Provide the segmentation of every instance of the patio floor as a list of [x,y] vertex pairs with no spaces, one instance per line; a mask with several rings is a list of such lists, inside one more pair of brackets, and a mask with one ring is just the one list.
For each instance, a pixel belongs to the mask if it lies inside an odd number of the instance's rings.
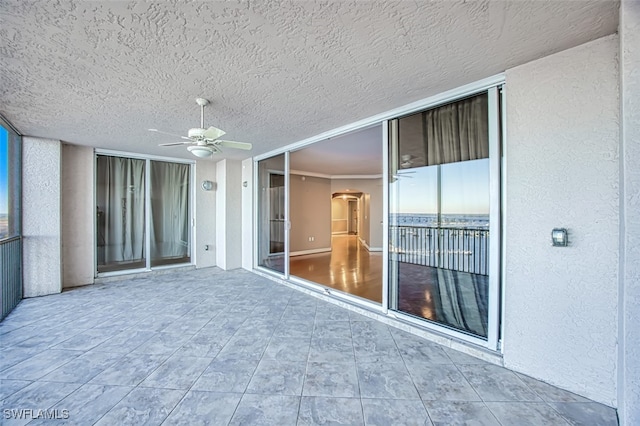
[[56,295],[24,300],[0,325],[2,425],[47,423],[60,424],[102,425],[181,424],[258,425],[357,424],[378,425],[446,425],[470,423],[477,425],[617,425],[614,409],[427,341],[246,271],[227,272],[213,268],[140,277],[75,289]]

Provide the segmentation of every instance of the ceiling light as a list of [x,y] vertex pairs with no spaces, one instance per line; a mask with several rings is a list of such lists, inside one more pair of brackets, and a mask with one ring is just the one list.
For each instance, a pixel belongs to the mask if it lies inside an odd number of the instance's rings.
[[214,153],[214,149],[208,146],[198,145],[194,145],[196,146],[191,146],[187,147],[188,151],[198,157],[203,158],[209,157]]

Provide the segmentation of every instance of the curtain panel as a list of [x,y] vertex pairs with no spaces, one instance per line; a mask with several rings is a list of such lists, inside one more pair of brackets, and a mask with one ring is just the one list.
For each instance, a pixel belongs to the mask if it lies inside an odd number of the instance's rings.
[[97,156],[97,195],[98,265],[139,261],[145,258],[145,160],[106,156]]
[[162,259],[189,258],[189,222],[188,218],[189,212],[189,164],[154,161],[150,161],[150,176],[151,218],[151,256],[152,262]]
[[488,95],[484,93],[475,96],[399,119],[399,132],[400,138],[398,163],[398,169],[403,169],[444,164],[463,161],[480,159],[489,157],[488,128]]

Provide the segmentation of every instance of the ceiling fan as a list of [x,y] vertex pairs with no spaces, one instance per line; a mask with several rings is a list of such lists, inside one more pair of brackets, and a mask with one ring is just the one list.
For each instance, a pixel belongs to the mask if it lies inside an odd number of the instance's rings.
[[186,141],[159,144],[159,146],[191,145],[187,147],[189,152],[200,158],[205,158],[218,153],[222,152],[222,148],[229,148],[247,150],[253,149],[251,143],[231,141],[218,139],[227,133],[222,130],[212,126],[208,128],[204,129],[204,110],[209,101],[203,98],[197,98],[196,102],[201,108],[201,117],[200,128],[193,128],[188,130],[188,136],[182,136],[154,129],[147,129],[150,131],[180,137]]

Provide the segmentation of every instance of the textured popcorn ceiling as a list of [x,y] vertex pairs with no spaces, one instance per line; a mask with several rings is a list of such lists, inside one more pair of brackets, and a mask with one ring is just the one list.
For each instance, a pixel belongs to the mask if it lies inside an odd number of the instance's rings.
[[145,129],[156,128],[182,134],[190,127],[199,127],[199,110],[194,99],[200,95],[213,101],[204,122],[227,130],[227,138],[254,143],[253,152],[226,150],[226,158],[246,158],[488,76],[616,31],[618,3],[607,1],[364,1],[282,2],[278,1],[128,2],[0,0],[0,112],[26,135],[59,139],[70,143],[135,152],[190,158],[184,147],[159,148],[156,144],[176,140],[150,133]]

